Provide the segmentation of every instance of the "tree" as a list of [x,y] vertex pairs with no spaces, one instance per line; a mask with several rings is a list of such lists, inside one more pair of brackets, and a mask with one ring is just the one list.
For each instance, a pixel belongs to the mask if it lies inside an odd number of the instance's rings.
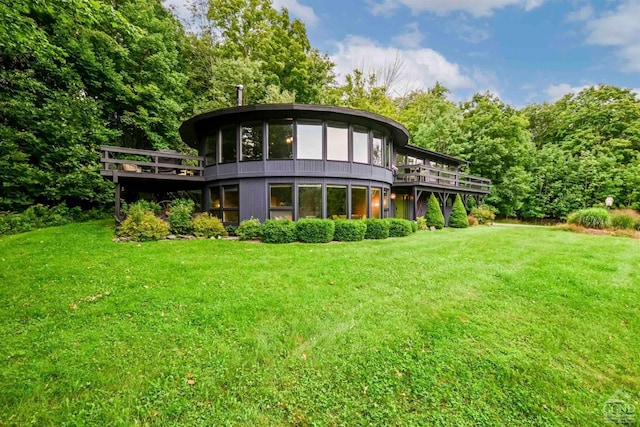
[[445,219],[440,207],[440,205],[437,199],[433,193],[431,193],[427,206],[427,209],[425,215],[426,222],[428,227],[434,227],[437,229],[442,229],[445,224]]
[[469,223],[466,210],[459,194],[457,194],[454,202],[451,214],[449,218],[448,226],[454,228],[465,228],[469,227]]

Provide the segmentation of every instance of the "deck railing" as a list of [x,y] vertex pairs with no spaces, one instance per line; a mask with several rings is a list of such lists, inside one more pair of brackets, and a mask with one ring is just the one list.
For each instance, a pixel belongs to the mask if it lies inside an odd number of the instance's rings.
[[434,167],[425,165],[397,165],[398,168],[395,179],[396,183],[422,183],[427,185],[431,184],[437,186],[445,186],[468,189],[474,191],[484,192],[488,193],[490,190],[491,180],[444,169]]
[[204,159],[200,156],[184,155],[179,153],[167,150],[144,150],[110,146],[101,146],[102,154],[101,160],[102,164],[102,169],[106,171],[118,171],[131,173],[163,175],[202,176],[204,168],[203,167]]

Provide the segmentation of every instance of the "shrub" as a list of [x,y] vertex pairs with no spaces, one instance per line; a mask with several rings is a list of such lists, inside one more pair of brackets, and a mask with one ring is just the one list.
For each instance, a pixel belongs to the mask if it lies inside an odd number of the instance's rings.
[[385,239],[389,237],[389,223],[385,220],[373,218],[364,221],[367,227],[365,235],[365,239]]
[[288,219],[279,219],[275,220],[266,220],[263,226],[263,241],[267,243],[291,243],[296,241],[296,224],[292,221]]
[[226,232],[227,230],[228,235],[232,236],[236,236],[237,228],[238,230],[238,225],[232,224],[225,226]]
[[640,214],[633,210],[629,209],[625,209],[623,210],[618,210],[611,212],[611,225],[616,228],[621,229],[634,229],[640,220]]
[[594,207],[594,208],[583,209],[570,214],[567,218],[568,223],[582,226],[586,228],[603,229],[609,225],[609,212],[603,208]]
[[470,210],[476,207],[477,207],[477,203],[475,197],[471,196],[470,196],[467,201],[467,209]]
[[84,212],[77,206],[69,209],[64,202],[56,206],[52,207],[41,205],[31,206],[21,213],[4,212],[0,213],[0,235],[20,233],[29,231],[39,228],[62,225],[75,221],[81,221],[93,219],[101,219],[112,215],[112,213],[106,213],[98,209],[93,209]]
[[482,206],[471,209],[471,214],[477,221],[479,225],[484,225],[492,223],[495,219],[495,213],[491,209],[487,207]]
[[473,216],[468,214],[467,219],[469,223],[469,226],[473,227],[478,225],[478,220]]
[[242,221],[239,226],[235,231],[235,234],[242,240],[260,240],[262,237],[262,229],[263,227],[259,220],[254,218],[250,218],[250,219]]
[[426,219],[423,217],[419,217],[418,216],[417,221],[418,230],[425,230],[428,228],[427,225]]
[[168,207],[168,219],[171,231],[176,234],[187,234],[191,232],[191,224],[194,208],[194,203],[192,200],[184,199],[176,199],[171,201]]
[[404,219],[394,218],[389,218],[385,219],[389,226],[389,237],[404,237],[409,235],[413,232],[412,229],[412,221]]
[[412,233],[414,233],[418,231],[418,226],[417,221],[410,221],[411,229]]
[[296,235],[298,241],[306,243],[326,243],[333,240],[335,228],[335,223],[333,220],[325,219],[300,219],[296,225]]
[[190,228],[195,236],[200,237],[218,237],[227,235],[225,228],[221,221],[216,216],[212,216],[208,213],[201,213],[191,220],[190,224]]
[[454,202],[451,214],[449,220],[449,227],[456,228],[465,228],[469,227],[469,222],[467,218],[467,213],[463,203],[459,194],[457,194]]
[[128,215],[129,208],[134,205],[136,205],[154,213],[156,216],[160,216],[163,212],[162,213],[162,208],[159,204],[152,201],[148,201],[143,199],[136,201],[133,205],[128,205],[124,202],[121,210],[125,215]]
[[132,205],[129,210],[128,216],[122,223],[117,231],[117,235],[121,237],[125,237],[135,241],[159,240],[165,237],[169,234],[169,225],[161,219],[155,216],[154,213],[140,206]]
[[437,229],[442,229],[445,224],[445,220],[441,210],[440,205],[437,199],[432,192],[428,202],[427,209],[425,216],[427,227],[434,227]]
[[365,221],[359,220],[336,220],[335,224],[334,241],[360,241],[364,239],[367,228]]

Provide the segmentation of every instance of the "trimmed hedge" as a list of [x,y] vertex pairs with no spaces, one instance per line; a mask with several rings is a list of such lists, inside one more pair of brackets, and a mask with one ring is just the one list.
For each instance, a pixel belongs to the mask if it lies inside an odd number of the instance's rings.
[[599,229],[605,229],[610,223],[609,212],[603,208],[595,207],[580,210],[572,213],[567,217],[567,223],[579,225],[586,228]]
[[262,238],[263,226],[258,219],[250,218],[250,219],[242,221],[239,226],[235,231],[235,233],[239,238],[241,240],[259,240]]
[[266,243],[291,243],[296,241],[296,223],[288,219],[281,219],[273,220],[272,219],[265,221],[262,228],[263,234],[263,241]]
[[367,228],[367,224],[361,220],[336,220],[335,224],[334,241],[341,241],[345,242],[350,241],[360,241],[364,239]]
[[297,240],[304,243],[327,243],[333,240],[335,228],[335,221],[328,219],[300,219],[296,224],[296,232]]
[[389,237],[389,222],[382,219],[371,218],[364,221],[367,227],[365,235],[365,239],[385,239]]
[[457,194],[454,202],[451,214],[449,218],[448,226],[454,228],[465,228],[469,227],[469,223],[466,210],[459,194]]
[[441,229],[445,226],[445,221],[444,216],[441,210],[440,205],[437,199],[432,192],[428,202],[427,209],[425,216],[427,227],[434,227],[437,229]]
[[404,219],[394,218],[387,218],[385,221],[389,224],[389,237],[404,237],[410,235],[413,231],[412,226],[412,222],[408,220]]
[[227,236],[227,233],[223,224],[218,218],[207,213],[203,213],[198,215],[190,222],[190,227],[193,233],[197,237],[216,237]]

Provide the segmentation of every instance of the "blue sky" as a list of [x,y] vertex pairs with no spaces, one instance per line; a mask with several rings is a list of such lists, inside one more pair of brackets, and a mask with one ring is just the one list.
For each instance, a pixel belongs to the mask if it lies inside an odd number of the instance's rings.
[[[536,102],[553,101],[570,92],[576,92],[587,86],[602,83],[631,88],[640,92],[640,0],[341,0],[272,0],[276,7],[287,7],[291,15],[300,19],[306,24],[309,38],[313,46],[328,54],[335,63],[337,73],[341,78],[355,67],[367,70],[386,70],[399,60],[401,71],[393,86],[393,95],[401,95],[413,89],[431,87],[437,80],[449,88],[455,101],[467,99],[477,91],[492,91],[505,101],[518,107]],[[178,5],[185,0],[166,0]]]

